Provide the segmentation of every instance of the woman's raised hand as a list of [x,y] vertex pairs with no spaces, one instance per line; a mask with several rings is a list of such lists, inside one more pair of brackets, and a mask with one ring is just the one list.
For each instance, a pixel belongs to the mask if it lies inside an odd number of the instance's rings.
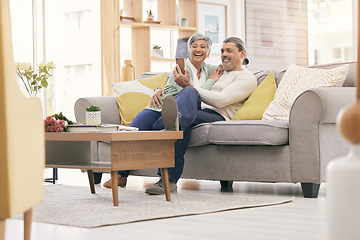
[[157,88],[151,99],[150,106],[151,107],[157,108],[162,106],[163,102],[161,96],[164,96],[165,95],[165,91],[163,89],[159,88]]
[[182,74],[181,70],[179,66],[180,65],[176,65],[176,66],[173,72],[174,80],[179,86],[183,88],[187,86],[192,86],[190,79],[190,74],[188,70],[188,69],[185,68],[185,74]]

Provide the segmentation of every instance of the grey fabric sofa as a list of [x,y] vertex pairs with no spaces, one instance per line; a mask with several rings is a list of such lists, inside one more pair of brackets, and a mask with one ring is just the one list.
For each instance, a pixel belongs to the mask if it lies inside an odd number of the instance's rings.
[[[226,121],[202,124],[194,127],[188,150],[185,156],[185,164],[182,178],[210,180],[219,180],[222,187],[231,187],[233,181],[276,182],[301,183],[304,197],[316,197],[321,183],[325,181],[326,165],[333,159],[348,154],[348,144],[339,134],[336,127],[336,118],[341,108],[355,101],[356,91],[354,86],[356,71],[356,62],[351,62],[349,72],[343,87],[330,87],[309,89],[301,94],[295,101],[291,110],[289,121],[267,120]],[[102,110],[102,123],[120,124],[120,117],[115,95],[108,97],[88,97],[78,99],[75,105],[75,114],[77,122],[85,122],[85,108],[92,105],[99,105]],[[92,142],[92,157],[94,161],[109,161],[110,148],[107,142]],[[157,169],[131,171],[132,175],[156,176]],[[266,77],[270,70],[255,73],[259,83]],[[279,72],[273,71],[278,84],[286,70]],[[330,68],[335,67],[339,64],[310,66],[320,68]],[[154,73],[144,73],[140,77],[147,77]]]

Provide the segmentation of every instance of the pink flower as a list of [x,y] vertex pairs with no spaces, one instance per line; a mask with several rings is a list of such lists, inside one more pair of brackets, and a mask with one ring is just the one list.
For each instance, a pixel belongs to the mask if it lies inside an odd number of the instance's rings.
[[55,124],[56,123],[56,119],[51,116],[47,116],[49,117],[46,117],[45,122],[46,125],[50,125],[50,126]]
[[47,116],[44,121],[45,129],[46,132],[61,132],[65,130],[63,129],[67,126],[67,122],[64,120],[58,120],[51,116]]
[[57,126],[54,125],[50,126],[50,132],[56,132],[56,127]]

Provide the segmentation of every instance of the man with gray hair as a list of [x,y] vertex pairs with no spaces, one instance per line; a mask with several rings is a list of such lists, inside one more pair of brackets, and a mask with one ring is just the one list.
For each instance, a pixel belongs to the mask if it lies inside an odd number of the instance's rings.
[[[177,191],[176,183],[182,174],[184,163],[184,156],[190,139],[192,128],[198,124],[219,121],[230,120],[250,94],[254,91],[257,86],[257,78],[242,65],[250,62],[246,57],[246,52],[245,45],[242,40],[236,37],[229,37],[223,41],[221,52],[222,65],[224,70],[221,76],[216,78],[209,77],[205,85],[199,86],[193,84],[190,80],[190,72],[186,69],[183,75],[177,65],[173,74],[175,81],[182,89],[175,97],[171,96],[164,97],[161,116],[166,130],[176,130],[180,128],[183,132],[183,139],[175,141],[175,167],[169,171],[170,191]],[[162,178],[151,187],[146,189],[146,193],[151,194],[164,194],[162,183]]]

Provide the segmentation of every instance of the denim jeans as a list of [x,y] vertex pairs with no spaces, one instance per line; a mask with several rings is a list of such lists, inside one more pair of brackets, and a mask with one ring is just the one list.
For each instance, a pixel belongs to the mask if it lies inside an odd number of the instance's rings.
[[[183,171],[184,161],[184,156],[188,146],[191,135],[192,128],[198,124],[225,120],[223,116],[213,110],[207,109],[201,109],[201,98],[197,90],[192,87],[185,87],[176,95],[175,99],[178,107],[180,128],[183,132],[183,139],[180,139],[175,142],[175,167],[168,169],[169,174],[169,178],[171,181],[176,183],[180,177]],[[157,130],[161,130],[165,128],[161,117],[161,112],[148,109],[145,109],[136,116],[130,125],[133,127],[138,127],[140,131]],[[122,177],[126,177],[129,175],[129,171],[119,171],[119,173]],[[158,173],[161,177],[161,172],[159,168]]]

